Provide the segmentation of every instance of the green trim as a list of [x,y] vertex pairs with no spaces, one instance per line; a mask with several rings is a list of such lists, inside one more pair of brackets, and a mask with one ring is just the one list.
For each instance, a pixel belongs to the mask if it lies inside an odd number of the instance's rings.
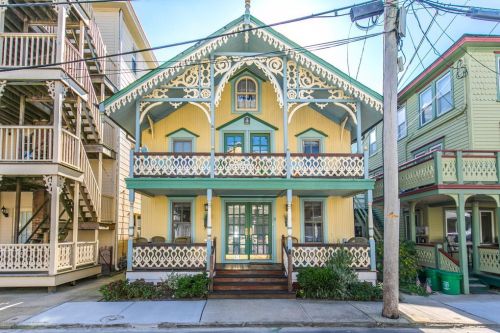
[[262,124],[271,128],[272,129],[277,130],[279,129],[275,126],[260,119],[253,114],[246,112],[239,116],[223,124],[216,128],[216,130],[220,130],[227,126],[240,120],[247,116]]
[[151,189],[204,189],[208,188],[217,189],[241,189],[264,190],[281,190],[285,189],[318,191],[319,190],[373,190],[374,186],[375,180],[371,179],[333,178],[299,178],[295,179],[277,178],[164,178],[160,177],[156,178],[126,178],[127,189],[142,189],[146,190]]
[[198,137],[199,137],[199,135],[183,127],[181,128],[180,128],[165,135],[167,137],[169,137],[181,131],[184,131],[188,133],[193,136]]
[[296,137],[298,137],[310,131],[313,131],[325,137],[327,137],[329,136],[325,133],[312,127],[309,128],[299,133],[295,134]]
[[[271,197],[221,197],[221,208],[225,214],[221,214],[221,233],[219,236],[221,240],[221,249],[226,249],[227,245],[226,224],[226,208],[225,208],[228,203],[236,203],[244,201],[244,202],[259,203],[270,203],[272,211],[271,221],[272,225],[271,230],[273,237],[271,237],[272,241],[272,258],[267,260],[259,260],[259,262],[273,262],[273,263],[277,261],[276,255],[277,247],[277,243],[279,240],[277,236],[276,223],[277,225],[276,212],[276,196]],[[248,263],[250,260],[225,260],[225,252],[221,252],[221,263]]]
[[246,152],[245,145],[245,133],[243,132],[229,132],[227,133],[223,133],[223,141],[224,151],[222,152],[226,153],[228,152],[227,149],[227,142],[226,137],[231,136],[241,136],[242,140],[242,153],[244,153]]
[[[252,132],[254,133],[250,133],[249,151],[250,153],[254,153],[253,150],[254,145],[253,142],[253,137],[257,136],[262,137],[267,137],[268,141],[268,152],[266,153],[271,153],[272,151],[271,141],[271,137],[270,133],[262,133]],[[258,153],[260,153],[259,151]]]
[[[448,113],[452,112],[455,108],[455,99],[454,78],[452,69],[445,71],[437,77],[433,79],[430,83],[418,93],[418,103],[419,125],[419,129],[425,126]],[[450,91],[452,104],[450,109],[445,112],[438,114],[437,91],[437,81],[441,80],[445,76],[449,74],[450,76]],[[421,95],[429,89],[430,87],[431,93],[431,104],[432,114],[430,119],[426,122],[422,124],[421,100]]]
[[195,210],[196,204],[195,205],[196,197],[192,196],[186,197],[180,197],[174,196],[176,197],[167,197],[168,203],[168,207],[169,211],[168,211],[167,234],[167,242],[173,242],[172,235],[173,237],[172,218],[173,209],[172,207],[174,202],[187,202],[191,203],[191,239],[194,243],[196,233],[195,231],[196,223],[195,218],[196,220],[196,214]]
[[[319,64],[323,66],[351,84],[376,99],[382,102],[383,96],[356,80],[329,63],[309,51],[305,50],[298,44],[285,37],[274,29],[270,27],[267,27],[262,30],[264,30],[277,38],[290,45],[292,49],[302,49],[303,54]],[[176,62],[197,49],[212,41],[208,40],[202,43],[197,43],[165,62],[155,69],[152,70],[141,77],[102,102],[104,108],[122,97],[135,88],[164,70],[171,67],[172,63]],[[242,15],[224,26],[224,27],[209,35],[208,37],[214,37],[228,31],[238,24],[245,20],[245,15]],[[254,22],[257,26],[265,26],[265,24],[250,14],[250,20]]]

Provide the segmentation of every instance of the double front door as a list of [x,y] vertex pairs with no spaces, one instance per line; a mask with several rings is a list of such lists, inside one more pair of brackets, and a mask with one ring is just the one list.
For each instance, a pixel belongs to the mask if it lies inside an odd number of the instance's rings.
[[226,251],[225,258],[228,260],[267,260],[272,258],[272,239],[271,230],[272,222],[271,203],[226,203]]

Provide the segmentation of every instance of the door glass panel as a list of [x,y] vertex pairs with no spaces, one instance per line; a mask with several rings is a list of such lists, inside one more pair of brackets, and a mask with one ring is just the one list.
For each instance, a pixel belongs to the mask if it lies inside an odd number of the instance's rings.
[[227,232],[227,258],[234,259],[240,259],[247,254],[245,228],[246,230],[246,208],[245,204],[227,204],[227,223],[228,227]]
[[269,135],[267,134],[252,134],[251,137],[251,153],[269,153],[270,151],[270,144]]
[[244,147],[243,134],[226,134],[225,137],[225,152],[228,153],[243,153],[244,151]]
[[305,242],[323,242],[323,206],[322,208],[323,202],[319,201],[309,201],[304,203],[304,210]]
[[480,213],[481,223],[481,243],[485,243],[489,244],[493,243],[493,220],[492,216],[493,216],[492,212],[487,211],[483,211]]
[[251,204],[250,229],[251,245],[252,243],[250,259],[271,259],[270,240],[270,217],[271,219],[270,210],[270,204]]

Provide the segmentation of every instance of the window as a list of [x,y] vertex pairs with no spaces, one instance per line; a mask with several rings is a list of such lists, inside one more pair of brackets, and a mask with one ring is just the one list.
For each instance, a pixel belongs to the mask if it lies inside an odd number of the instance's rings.
[[398,139],[400,139],[406,136],[407,134],[406,114],[406,108],[407,107],[403,106],[398,109],[397,113],[398,131]]
[[174,139],[173,142],[173,152],[176,153],[188,153],[192,152],[192,140],[182,139]]
[[493,216],[493,212],[491,211],[481,211],[480,214],[480,235],[481,243],[486,244],[490,244],[494,243],[494,231]]
[[305,154],[319,154],[320,152],[320,140],[318,139],[304,139],[302,142],[302,152]]
[[433,116],[432,101],[432,87],[430,87],[420,94],[420,124],[421,126],[426,124],[427,123],[432,120]]
[[376,131],[374,128],[369,134],[369,152],[370,156],[376,153],[377,149],[376,136]]
[[451,88],[451,75],[449,71],[448,73],[441,78],[436,82],[436,88],[437,110],[437,116],[441,115],[451,110],[453,105],[452,95]]
[[429,153],[434,151],[443,150],[444,145],[442,141],[438,141],[440,142],[433,142],[422,147],[412,152],[413,158],[415,159],[423,156]]
[[[456,210],[446,210],[445,215],[445,220],[446,232],[447,240],[452,243],[458,243],[458,226]],[[471,224],[471,211],[467,210],[465,213],[466,231],[466,241],[472,241]]]
[[244,135],[242,134],[226,134],[225,137],[225,152],[235,154],[244,152],[244,138],[243,140]]
[[191,218],[192,220],[191,211],[191,202],[172,202],[172,229],[173,239],[181,237],[187,237],[190,241],[191,233]]
[[257,82],[253,79],[249,77],[244,77],[236,82],[236,111],[257,111]]
[[266,153],[270,153],[270,138],[269,134],[251,134],[251,140],[250,138],[251,146],[251,153],[260,153],[264,154]]
[[304,226],[305,232],[304,236],[305,238],[305,242],[323,242],[323,201],[304,201]]

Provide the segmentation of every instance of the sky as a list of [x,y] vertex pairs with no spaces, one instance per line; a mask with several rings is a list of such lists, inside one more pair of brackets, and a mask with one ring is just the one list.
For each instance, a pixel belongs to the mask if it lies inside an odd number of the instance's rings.
[[[205,37],[244,13],[244,0],[136,0],[132,2],[151,46],[156,46]],[[417,46],[423,35],[416,18],[420,20],[422,28],[425,32],[432,19],[433,11],[429,12],[414,2],[415,11],[408,14],[407,21],[407,35],[404,39],[400,54],[406,59],[407,71],[400,81],[400,89],[438,58],[436,51],[443,54],[462,34],[487,34],[500,35],[500,25],[493,22],[473,20],[467,17],[444,13],[439,13],[418,53],[410,65],[409,62],[415,52],[413,42]],[[382,35],[347,45],[320,50],[314,53],[377,92],[382,92],[382,52],[383,46]],[[351,23],[349,16],[338,17],[316,18],[275,27],[275,29],[300,45],[307,45],[333,41],[350,37],[363,36],[366,32]],[[251,14],[267,24],[282,21],[346,6],[362,1],[333,0],[251,0]],[[440,0],[447,3],[495,8],[499,8],[500,0]],[[187,48],[189,44],[181,47],[162,49],[155,52],[160,64]],[[383,31],[383,22],[379,22],[368,34]],[[449,36],[443,34],[443,28]]]

